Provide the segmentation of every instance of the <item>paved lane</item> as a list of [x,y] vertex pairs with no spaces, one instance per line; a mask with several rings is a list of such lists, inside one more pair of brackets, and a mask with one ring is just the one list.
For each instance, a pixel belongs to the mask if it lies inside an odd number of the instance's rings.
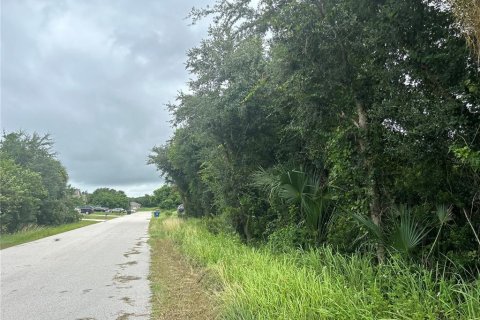
[[148,279],[150,252],[147,242],[150,213],[136,213],[131,215],[99,223],[0,251],[1,269],[1,320],[62,320],[71,319],[75,320],[130,319],[148,319],[150,312],[150,291]]

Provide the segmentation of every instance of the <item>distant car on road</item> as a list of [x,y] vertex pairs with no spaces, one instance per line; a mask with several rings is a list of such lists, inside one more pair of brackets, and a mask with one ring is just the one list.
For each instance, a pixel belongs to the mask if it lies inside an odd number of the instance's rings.
[[125,209],[121,208],[114,208],[109,211],[111,212],[119,212],[123,213],[121,212],[126,212]]
[[89,214],[94,212],[94,207],[90,206],[84,206],[79,208],[80,209],[80,213]]

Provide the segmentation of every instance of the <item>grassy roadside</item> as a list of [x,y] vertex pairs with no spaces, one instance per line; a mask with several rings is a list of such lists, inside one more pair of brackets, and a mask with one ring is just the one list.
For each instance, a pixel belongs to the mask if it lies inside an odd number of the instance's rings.
[[138,209],[137,208],[137,212],[151,211],[160,210],[156,207],[142,207]]
[[167,218],[162,224],[176,227],[162,229],[163,236],[174,241],[183,253],[204,267],[220,279],[224,289],[222,293],[222,318],[227,319],[390,319],[480,319],[480,278],[474,283],[466,284],[460,279],[454,281],[443,278],[441,271],[437,273],[408,266],[400,260],[393,259],[381,267],[374,267],[369,259],[360,255],[344,256],[334,253],[329,247],[307,252],[294,251],[287,253],[274,253],[266,247],[254,248],[243,245],[235,236],[223,234],[214,235],[208,231],[202,221],[191,219],[185,222],[179,222],[177,218]]
[[13,234],[2,234],[0,237],[0,249],[3,249],[20,244],[36,240],[46,237],[61,233],[93,224],[98,223],[95,221],[80,221],[73,223],[51,227],[36,227],[30,230],[18,232]]
[[160,218],[152,219],[149,227],[150,239],[149,241],[152,253],[151,258],[150,276],[152,295],[152,314],[151,319],[177,320],[175,319],[208,320],[216,318],[216,304],[213,294],[205,288],[208,287],[213,288],[207,284],[207,279],[209,279],[201,269],[193,267],[180,252],[171,239],[166,238],[166,234],[172,230],[178,228],[180,223],[180,219],[173,219],[161,214]]
[[114,219],[120,217],[120,215],[110,215],[110,214],[106,216],[107,215],[97,214],[88,214],[90,215],[85,215],[81,217],[82,221],[84,219],[98,219],[109,220]]

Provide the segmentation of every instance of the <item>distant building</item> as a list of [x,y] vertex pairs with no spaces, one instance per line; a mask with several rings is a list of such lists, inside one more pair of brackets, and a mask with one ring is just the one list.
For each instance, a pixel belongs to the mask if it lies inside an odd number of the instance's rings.
[[81,198],[82,197],[82,193],[80,189],[74,189],[73,192],[73,197]]
[[85,204],[87,200],[87,191],[83,192],[79,189],[75,188],[74,187],[71,196],[72,198],[76,198],[81,199]]
[[142,205],[136,202],[130,202],[130,209],[133,210],[138,210],[141,206]]

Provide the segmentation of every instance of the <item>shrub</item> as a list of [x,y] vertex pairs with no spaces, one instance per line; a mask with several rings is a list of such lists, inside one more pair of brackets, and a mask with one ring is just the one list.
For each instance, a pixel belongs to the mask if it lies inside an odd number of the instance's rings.
[[304,230],[299,229],[298,226],[292,225],[287,225],[287,226],[277,229],[272,233],[268,237],[267,247],[274,252],[282,253],[291,251],[298,248],[302,247]]

